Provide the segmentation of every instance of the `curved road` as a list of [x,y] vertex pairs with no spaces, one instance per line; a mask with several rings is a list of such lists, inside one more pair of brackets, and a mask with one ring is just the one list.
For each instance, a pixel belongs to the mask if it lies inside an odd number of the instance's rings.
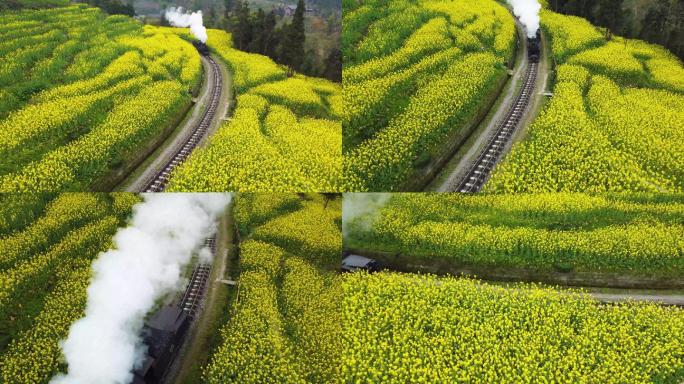
[[204,72],[204,81],[201,92],[191,113],[181,122],[181,126],[172,133],[166,141],[135,171],[131,177],[122,184],[125,191],[130,192],[160,192],[164,190],[168,181],[168,177],[173,169],[187,158],[195,147],[202,144],[205,139],[217,129],[220,123],[225,117],[229,109],[231,96],[231,81],[229,73],[221,61],[210,56],[201,56]]

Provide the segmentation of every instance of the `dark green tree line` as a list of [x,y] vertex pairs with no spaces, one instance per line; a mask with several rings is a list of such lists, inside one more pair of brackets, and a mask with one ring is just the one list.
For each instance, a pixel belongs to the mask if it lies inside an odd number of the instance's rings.
[[643,3],[638,2],[630,5],[623,0],[549,0],[549,6],[556,12],[583,17],[595,24],[605,28],[606,37],[610,39],[614,33],[630,38],[638,38],[646,41],[664,46],[681,59],[684,59],[684,0],[655,0]]
[[225,12],[225,29],[231,33],[233,40],[234,47],[241,50],[261,54],[269,57],[278,63],[286,65],[294,71],[313,76],[324,77],[334,81],[341,81],[341,75],[342,59],[338,49],[334,49],[328,55],[317,60],[317,54],[313,49],[305,50],[306,37],[305,26],[305,5],[304,0],[299,0],[290,22],[278,26],[278,17],[274,11],[266,12],[259,8],[255,13],[251,11],[246,1],[224,0]]

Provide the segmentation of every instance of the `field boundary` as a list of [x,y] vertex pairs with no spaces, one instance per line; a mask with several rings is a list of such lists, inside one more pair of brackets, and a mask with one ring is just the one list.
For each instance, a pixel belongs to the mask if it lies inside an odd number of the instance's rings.
[[438,275],[471,276],[486,280],[506,282],[537,282],[546,284],[576,287],[625,288],[638,289],[684,289],[684,278],[638,275],[613,272],[587,272],[581,271],[561,272],[540,268],[531,268],[470,264],[457,261],[448,261],[443,258],[437,258],[430,260],[420,257],[394,252],[356,248],[345,248],[348,252],[376,259],[389,269],[401,272],[416,273],[428,273]]
[[132,174],[151,155],[162,145],[178,126],[186,117],[195,103],[190,99],[184,103],[184,104],[177,115],[169,121],[160,134],[148,141],[147,145],[141,150],[135,151],[122,168],[112,170],[110,173],[102,177],[91,186],[93,192],[109,192],[114,190]]
[[418,192],[422,191],[437,177],[444,167],[458,151],[463,143],[467,140],[489,113],[491,108],[495,104],[508,81],[510,76],[506,69],[498,75],[494,89],[480,105],[480,106],[471,117],[468,122],[448,135],[444,140],[444,144],[435,149],[427,165],[417,168],[412,168],[412,173],[398,190],[409,192]]
[[193,100],[204,86],[208,76],[204,70],[204,65],[203,69],[196,83],[189,92],[190,98],[183,104],[178,113],[172,118],[158,135],[148,141],[145,146],[141,149],[129,154],[122,168],[112,170],[107,174],[94,182],[91,187],[91,190],[97,192],[108,192],[116,190],[124,184],[148,159],[151,156],[170,138],[183,122],[191,117],[193,108],[197,103]]

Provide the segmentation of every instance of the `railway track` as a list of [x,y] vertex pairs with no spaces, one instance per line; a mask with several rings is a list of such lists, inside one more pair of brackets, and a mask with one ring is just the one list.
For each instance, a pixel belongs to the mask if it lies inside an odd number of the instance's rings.
[[529,104],[535,88],[538,69],[538,62],[529,62],[526,71],[522,88],[511,107],[497,127],[494,133],[488,140],[485,146],[468,169],[455,191],[466,193],[478,192],[483,186],[490,176],[492,170],[501,158],[506,148],[524,116]]
[[209,56],[205,56],[210,65],[214,80],[210,104],[204,112],[198,124],[193,128],[192,132],[181,145],[177,147],[171,157],[158,172],[157,172],[144,184],[143,192],[160,192],[165,189],[171,173],[175,167],[184,162],[193,150],[201,141],[207,132],[218,108],[221,97],[223,80],[219,65]]
[[[211,264],[199,262],[194,267],[188,284],[180,302],[180,307],[188,316],[192,321],[200,307],[205,291],[211,270]],[[209,248],[214,255],[216,251],[216,237],[215,235],[205,239],[205,246]]]

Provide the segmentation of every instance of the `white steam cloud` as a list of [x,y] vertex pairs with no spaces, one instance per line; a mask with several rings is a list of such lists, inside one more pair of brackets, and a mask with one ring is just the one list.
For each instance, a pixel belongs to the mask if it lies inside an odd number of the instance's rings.
[[539,11],[540,13],[541,6],[538,0],[506,0],[513,8],[514,13],[525,27],[528,38],[534,38],[539,27],[540,23]]
[[134,207],[133,216],[129,227],[120,229],[114,237],[114,248],[100,254],[92,264],[93,278],[87,290],[87,303],[85,316],[71,326],[68,337],[61,346],[68,365],[68,373],[55,376],[50,384],[128,384],[133,380],[132,369],[140,363],[145,352],[140,336],[146,314],[152,309],[156,301],[181,288],[181,271],[191,260],[193,254],[202,248],[204,240],[216,230],[216,217],[225,209],[231,198],[229,194],[165,194],[144,194],[144,201]]
[[346,239],[350,229],[349,225],[353,222],[361,228],[365,230],[370,228],[376,218],[381,208],[388,202],[391,197],[391,193],[345,193],[343,196],[343,214],[342,218],[343,224],[343,235]]
[[202,42],[205,43],[207,39],[207,34],[206,29],[203,24],[202,10],[191,13],[186,13],[182,7],[177,8],[171,7],[164,12],[166,18],[173,27],[189,27],[193,35]]

